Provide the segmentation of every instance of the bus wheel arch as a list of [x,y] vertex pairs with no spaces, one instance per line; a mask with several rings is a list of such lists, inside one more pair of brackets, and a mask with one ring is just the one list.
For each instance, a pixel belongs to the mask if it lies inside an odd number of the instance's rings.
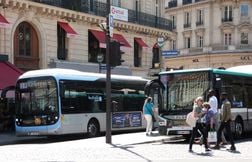
[[97,119],[95,118],[91,118],[88,123],[87,127],[87,131],[88,137],[96,137],[100,135],[100,125]]
[[240,116],[236,117],[236,118],[234,122],[234,132],[235,138],[241,138],[242,135],[244,131],[243,121],[241,117]]

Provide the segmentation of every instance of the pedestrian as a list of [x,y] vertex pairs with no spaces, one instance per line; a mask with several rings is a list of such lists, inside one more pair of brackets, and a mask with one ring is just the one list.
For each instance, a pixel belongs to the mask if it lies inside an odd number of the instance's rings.
[[194,144],[194,139],[196,136],[199,130],[203,137],[203,142],[205,146],[205,151],[212,151],[208,148],[207,141],[207,137],[205,129],[205,126],[203,122],[202,124],[202,119],[201,119],[205,113],[206,112],[202,111],[203,98],[201,97],[197,97],[194,102],[193,109],[193,113],[195,118],[198,118],[196,122],[195,128],[194,126],[193,128],[189,144],[189,152],[193,152],[192,148],[193,142]]
[[[218,101],[215,95],[215,91],[212,89],[210,89],[208,95],[209,99],[208,103],[210,104],[210,108],[214,113],[214,117],[213,117],[215,125],[214,124],[214,129],[216,132],[219,128],[220,124],[220,115],[218,111]],[[221,134],[222,144],[227,144],[227,142],[225,138],[223,131]]]
[[[214,124],[215,126],[214,119],[214,113],[212,109],[210,108],[210,104],[208,102],[204,102],[203,105],[203,111],[205,111],[205,115],[202,118],[202,122],[205,123],[205,128],[207,139],[208,137],[208,133],[209,131],[213,131],[214,129]],[[208,147],[209,145],[209,140],[208,142]]]
[[215,149],[220,149],[220,145],[219,147],[221,140],[221,134],[224,128],[225,128],[229,137],[230,142],[231,146],[230,149],[231,151],[235,151],[236,150],[233,137],[230,126],[231,118],[231,104],[229,100],[228,99],[226,91],[221,94],[221,99],[222,103],[221,108],[221,114],[220,118],[221,122],[220,126],[217,132],[217,144],[212,148]]
[[148,136],[152,135],[152,128],[153,126],[152,115],[154,115],[153,104],[152,99],[151,97],[147,97],[144,103],[143,110],[144,118],[147,122],[146,131],[146,136]]

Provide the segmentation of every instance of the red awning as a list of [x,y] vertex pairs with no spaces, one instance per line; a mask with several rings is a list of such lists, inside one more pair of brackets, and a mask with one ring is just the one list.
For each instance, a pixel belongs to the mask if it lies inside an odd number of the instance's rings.
[[0,14],[0,27],[3,27],[4,28],[9,26],[10,24],[2,14]]
[[64,22],[58,22],[58,23],[62,29],[64,29],[67,34],[67,37],[72,37],[77,35],[77,31],[76,33],[74,30],[68,23]]
[[134,39],[138,44],[139,45],[142,47],[148,47],[148,45],[141,39],[143,38],[134,38]]
[[16,82],[16,81],[18,78],[23,72],[16,67],[12,64],[6,61],[0,61],[0,90],[1,90],[9,86],[15,86]]
[[[105,32],[101,31],[93,30],[89,30],[99,42],[100,45],[98,46],[101,48],[106,48],[106,45]],[[113,34],[113,38],[110,39],[113,39],[119,42],[124,46],[127,47],[131,47],[127,40],[121,35],[119,34]]]

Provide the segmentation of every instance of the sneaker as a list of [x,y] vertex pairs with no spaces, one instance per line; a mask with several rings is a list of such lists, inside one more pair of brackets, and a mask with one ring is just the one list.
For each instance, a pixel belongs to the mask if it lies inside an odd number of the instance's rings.
[[191,149],[189,149],[188,152],[193,153],[193,150]]
[[146,132],[146,136],[149,136],[148,132],[147,134]]
[[205,151],[207,152],[212,151],[208,148],[206,148]]
[[213,147],[211,148],[214,149],[219,150],[220,148],[220,146],[216,145]]

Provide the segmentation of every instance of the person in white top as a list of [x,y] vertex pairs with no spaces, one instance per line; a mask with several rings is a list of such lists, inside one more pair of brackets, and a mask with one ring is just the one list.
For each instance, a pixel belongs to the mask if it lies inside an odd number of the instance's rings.
[[[209,98],[209,99],[208,103],[210,104],[210,108],[214,113],[214,125],[215,125],[214,127],[216,131],[219,129],[220,123],[219,125],[220,117],[218,110],[218,101],[215,95],[215,91],[211,89],[210,89],[208,94]],[[222,141],[225,145],[227,142],[225,138],[223,131],[222,134]]]

